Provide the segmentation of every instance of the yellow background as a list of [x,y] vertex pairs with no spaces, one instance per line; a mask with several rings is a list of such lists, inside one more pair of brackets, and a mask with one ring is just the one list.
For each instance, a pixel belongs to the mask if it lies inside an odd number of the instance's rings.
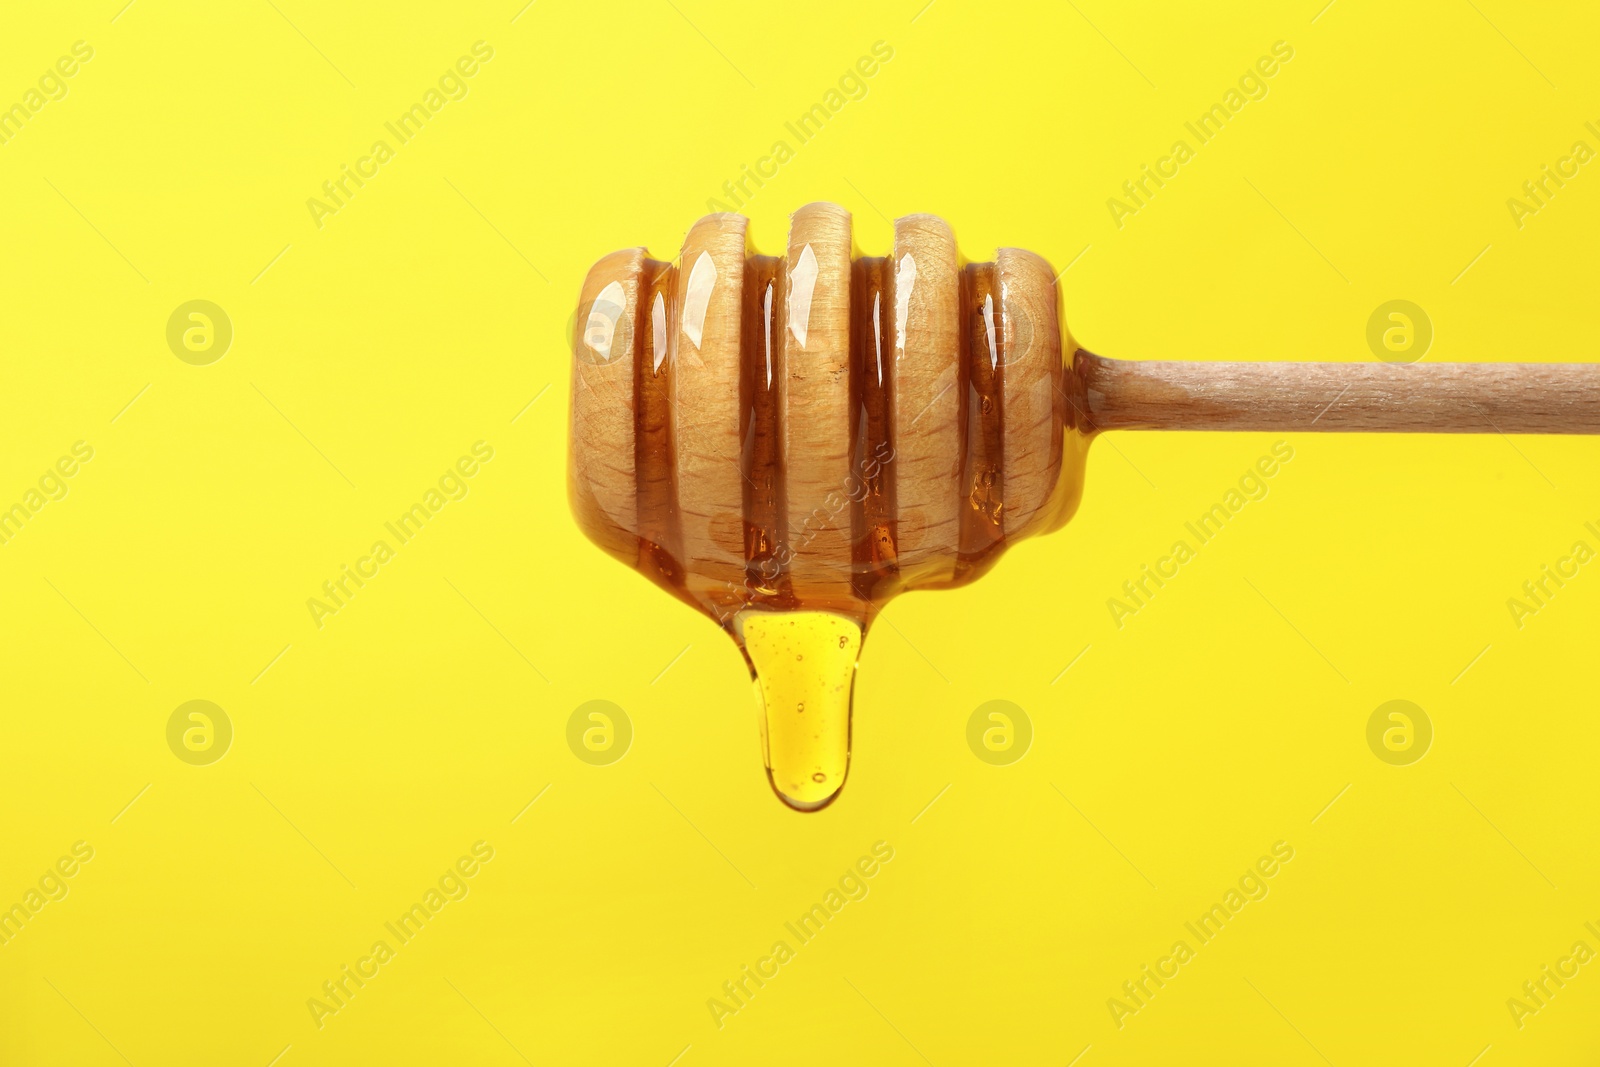
[[[1505,603],[1600,520],[1594,441],[1124,433],[1095,443],[1081,515],[1063,532],[1018,547],[980,584],[895,602],[862,653],[852,779],[835,807],[805,818],[771,797],[759,764],[750,686],[734,646],[711,625],[590,546],[567,515],[564,481],[567,325],[584,271],[602,253],[639,243],[670,257],[689,223],[880,39],[895,56],[748,204],[758,246],[781,248],[788,211],[817,198],[849,206],[863,252],[882,253],[895,214],[942,213],[974,259],[1005,243],[1036,249],[1058,267],[1075,337],[1101,354],[1133,358],[1368,360],[1366,318],[1390,298],[1425,307],[1437,331],[1429,361],[1595,358],[1595,163],[1518,230],[1505,202],[1600,120],[1594,12],[1576,3],[1109,4],[573,2],[325,5],[296,0],[75,0],[13,8],[0,35],[0,102],[16,101],[79,39],[96,54],[0,153],[5,250],[0,266],[0,497],[9,506],[79,439],[95,456],[0,552],[3,668],[0,905],[10,906],[79,839],[96,855],[0,954],[0,1063],[29,1065],[538,1063],[783,1064],[1580,1064],[1600,1055],[1600,964],[1591,963],[1519,1030],[1505,1003],[1600,921],[1593,638],[1600,582],[1591,565],[1518,630]],[[1270,487],[1120,631],[1105,604],[1281,436],[1296,450]],[[496,451],[456,500],[319,631],[305,605],[479,439]],[[305,1004],[480,839],[496,851],[455,901],[320,1030]],[[896,850],[869,887],[720,1030],[705,1005],[880,839]],[[1280,839],[1296,850],[1269,887],[1120,1030],[1106,1005]],[[1280,39],[1295,58],[1121,230],[1105,204]],[[495,57],[320,230],[305,204],[480,39]],[[620,763],[589,767],[566,748],[567,715],[593,698],[625,707],[636,736]],[[1020,763],[986,766],[966,747],[967,716],[993,698],[1026,708],[1036,736]],[[164,740],[172,709],[198,698],[225,708],[237,735],[220,763],[186,766]],[[1364,740],[1372,710],[1397,697],[1425,708],[1436,736],[1420,763],[1386,766]],[[167,317],[192,298],[222,305],[236,336],[219,363],[190,367],[166,347]]]

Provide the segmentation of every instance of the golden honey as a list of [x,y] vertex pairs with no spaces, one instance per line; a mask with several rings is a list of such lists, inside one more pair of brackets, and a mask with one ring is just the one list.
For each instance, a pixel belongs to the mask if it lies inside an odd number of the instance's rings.
[[692,229],[678,264],[650,260],[638,249],[605,258],[591,271],[575,323],[570,494],[574,512],[592,540],[722,626],[744,652],[757,693],[762,754],[772,788],[792,809],[815,812],[837,799],[849,771],[853,678],[865,634],[881,606],[903,590],[960,586],[984,573],[1012,540],[1060,526],[1077,506],[1088,436],[1080,431],[1081,400],[1062,355],[1076,350],[1061,324],[1058,293],[1048,264],[1029,253],[1004,248],[993,263],[963,263],[944,224],[925,215],[902,219],[889,257],[854,256],[847,213],[828,204],[797,211],[785,256],[751,254],[740,216],[710,216]]

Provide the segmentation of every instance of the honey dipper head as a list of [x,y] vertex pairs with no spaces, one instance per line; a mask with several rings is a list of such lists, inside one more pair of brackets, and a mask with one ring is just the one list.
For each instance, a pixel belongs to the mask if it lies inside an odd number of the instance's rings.
[[892,251],[884,258],[853,256],[850,213],[821,202],[795,212],[784,255],[753,254],[742,215],[711,214],[692,226],[676,264],[652,260],[642,248],[612,253],[589,270],[574,321],[569,495],[577,521],[597,544],[727,626],[745,608],[824,610],[868,621],[876,607],[902,589],[957,585],[979,575],[1011,540],[1060,526],[1077,506],[1087,438],[1073,427],[1072,383],[1062,361],[1076,349],[1062,322],[1053,271],[1042,258],[1020,249],[1000,248],[993,262],[964,264],[948,225],[934,216],[914,215],[896,221]]

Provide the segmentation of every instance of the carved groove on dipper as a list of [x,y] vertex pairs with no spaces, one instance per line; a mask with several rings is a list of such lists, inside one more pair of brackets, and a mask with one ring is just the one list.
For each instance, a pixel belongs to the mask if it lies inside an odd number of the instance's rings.
[[[904,587],[960,584],[985,570],[1008,541],[1052,521],[1067,409],[1055,285],[1047,264],[1028,253],[1003,248],[996,262],[961,265],[948,226],[927,215],[900,219],[889,257],[852,257],[849,213],[833,205],[814,204],[797,211],[784,256],[751,255],[741,216],[709,215],[692,229],[676,265],[643,258],[642,250],[606,258],[590,271],[574,339],[572,499],[591,538],[723,623],[743,606],[822,608],[856,613]],[[619,291],[626,301],[613,332],[615,350],[601,353],[585,330]],[[636,535],[636,555],[621,547],[620,531]],[[632,396],[616,395],[628,378]]]

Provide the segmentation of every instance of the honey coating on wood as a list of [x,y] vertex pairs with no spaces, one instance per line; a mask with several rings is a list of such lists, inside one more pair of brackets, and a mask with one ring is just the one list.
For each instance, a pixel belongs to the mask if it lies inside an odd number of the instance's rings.
[[1029,253],[1005,248],[995,262],[962,264],[947,226],[928,215],[901,219],[888,257],[855,256],[847,211],[816,203],[797,211],[784,255],[757,255],[745,246],[745,220],[735,215],[707,216],[691,230],[678,263],[652,261],[638,248],[597,262],[585,283],[574,330],[569,494],[577,520],[592,540],[722,626],[745,653],[762,705],[763,754],[773,789],[797,810],[818,810],[836,798],[848,767],[851,693],[857,650],[877,611],[900,591],[964,585],[988,570],[1013,540],[1061,526],[1078,504],[1089,434],[1082,431],[1082,386],[1063,364],[1075,349],[1060,317],[1059,297],[1048,264]]
[[966,433],[961,480],[959,561],[956,573],[956,585],[964,582],[971,571],[982,568],[985,560],[1005,542],[1005,510],[1003,474],[1003,404],[999,339],[1004,328],[1004,314],[996,307],[997,295],[993,263],[967,265],[961,276],[962,307],[965,313],[963,337],[967,378],[963,405]]
[[746,580],[736,596],[755,595],[781,601],[783,571],[776,559],[783,536],[782,507],[782,471],[778,461],[776,366],[776,339],[784,324],[779,293],[782,282],[780,258],[756,255],[747,262],[743,283],[745,300],[742,330],[740,393],[741,486],[745,540]]
[[851,426],[852,470],[860,472],[859,507],[852,509],[853,571],[855,593],[862,602],[870,602],[879,585],[893,579],[897,572],[898,556],[895,539],[895,484],[874,449],[890,440],[888,385],[891,355],[885,345],[892,326],[884,318],[893,311],[886,302],[888,261],[883,258],[860,258],[854,264],[852,282],[852,366],[850,410],[855,413]]

